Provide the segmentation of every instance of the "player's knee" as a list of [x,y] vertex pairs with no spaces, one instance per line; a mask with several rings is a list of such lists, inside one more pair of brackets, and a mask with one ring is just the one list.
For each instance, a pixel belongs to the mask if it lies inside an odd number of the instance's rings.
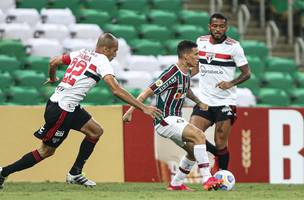
[[45,147],[42,147],[39,149],[38,150],[39,153],[42,158],[46,158],[51,156],[54,155],[54,154],[56,150],[55,148],[50,148],[52,147],[43,146]]
[[103,134],[103,132],[104,132],[102,127],[98,124],[94,132],[95,132],[94,135],[96,138],[100,138]]

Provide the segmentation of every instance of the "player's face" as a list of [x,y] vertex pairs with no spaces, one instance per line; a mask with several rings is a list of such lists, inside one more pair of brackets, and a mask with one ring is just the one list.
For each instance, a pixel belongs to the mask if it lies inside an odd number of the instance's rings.
[[211,35],[213,39],[217,41],[222,39],[224,37],[225,33],[227,30],[227,24],[226,20],[222,19],[214,18],[212,18],[211,23],[209,25],[209,30]]
[[116,57],[116,56],[118,48],[118,43],[115,43],[111,48],[107,48],[107,56],[110,62],[111,61]]
[[192,48],[192,51],[188,54],[187,59],[189,67],[197,67],[199,62],[199,52],[198,48]]

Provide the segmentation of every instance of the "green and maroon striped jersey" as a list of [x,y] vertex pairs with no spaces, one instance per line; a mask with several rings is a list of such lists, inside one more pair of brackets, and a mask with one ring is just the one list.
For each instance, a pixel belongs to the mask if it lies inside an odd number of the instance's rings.
[[[180,70],[176,64],[171,66],[162,73],[154,83],[149,86],[153,91],[156,96],[156,107],[162,110],[162,114],[163,118],[170,116],[182,116],[181,110],[187,93],[190,86],[190,80],[191,74],[190,69],[186,75]],[[156,125],[161,121],[155,118],[154,123]]]

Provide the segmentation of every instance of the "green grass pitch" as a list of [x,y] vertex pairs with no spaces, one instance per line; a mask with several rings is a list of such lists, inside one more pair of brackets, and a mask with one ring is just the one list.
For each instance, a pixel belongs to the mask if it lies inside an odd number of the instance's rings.
[[77,185],[69,185],[64,183],[50,182],[37,183],[17,182],[19,183],[7,182],[4,189],[0,190],[0,200],[81,200],[133,200],[146,200],[150,199],[157,200],[161,199],[170,200],[229,200],[257,200],[270,199],[277,200],[281,199],[288,200],[299,200],[304,199],[304,185],[284,185],[262,184],[236,184],[233,191],[203,191],[199,184],[187,184],[192,188],[197,190],[194,192],[172,191],[166,191],[166,183],[100,183],[94,188],[87,188]]

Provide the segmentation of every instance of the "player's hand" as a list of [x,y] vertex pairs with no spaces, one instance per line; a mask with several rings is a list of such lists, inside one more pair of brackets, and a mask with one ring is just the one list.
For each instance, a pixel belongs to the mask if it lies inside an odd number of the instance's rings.
[[197,104],[200,109],[206,111],[208,110],[208,105],[202,102],[201,102]]
[[222,82],[216,84],[216,87],[220,87],[218,88],[225,90],[230,88],[234,86],[231,82],[222,81]]
[[49,77],[43,84],[43,85],[52,84],[58,82],[60,80],[57,76],[54,80],[51,80]]
[[145,106],[145,108],[143,110],[144,113],[151,116],[152,118],[156,118],[161,119],[162,117],[162,111],[157,108],[153,106]]
[[132,112],[131,112],[128,110],[123,116],[123,122],[131,122],[132,118]]

